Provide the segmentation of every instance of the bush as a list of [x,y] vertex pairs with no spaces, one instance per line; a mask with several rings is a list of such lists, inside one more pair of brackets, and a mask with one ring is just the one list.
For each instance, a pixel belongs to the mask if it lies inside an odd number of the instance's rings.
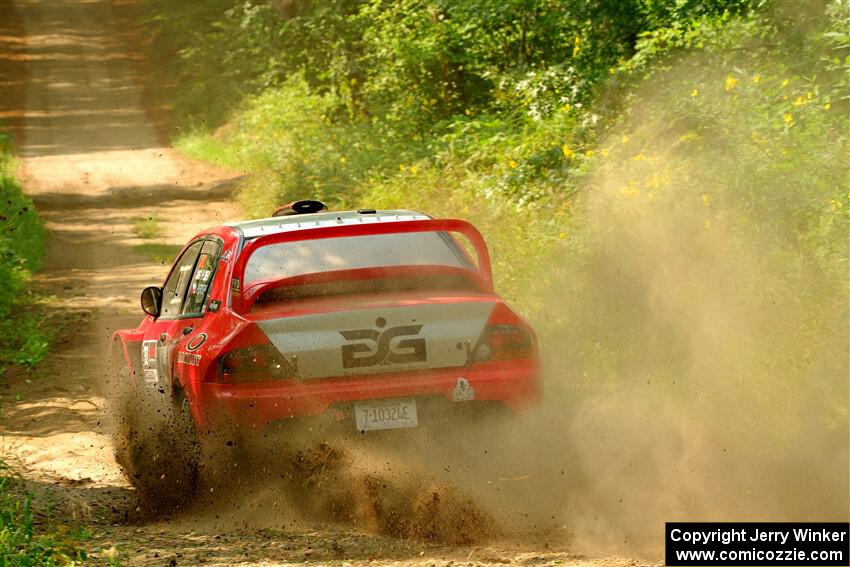
[[527,112],[540,117],[565,105],[589,104],[612,68],[632,57],[638,37],[646,33],[675,34],[699,21],[741,14],[761,6],[764,0],[691,0],[671,5],[636,1],[609,3],[568,3],[552,0],[460,0],[449,2],[430,0],[329,0],[321,2],[258,0],[230,0],[212,3],[182,3],[148,0],[148,26],[152,38],[149,51],[156,64],[151,80],[174,86],[168,101],[174,107],[178,125],[213,129],[228,119],[230,111],[241,107],[243,98],[280,85],[299,72],[313,91],[335,96],[334,115],[382,121],[393,128],[421,138],[447,120],[470,113]]

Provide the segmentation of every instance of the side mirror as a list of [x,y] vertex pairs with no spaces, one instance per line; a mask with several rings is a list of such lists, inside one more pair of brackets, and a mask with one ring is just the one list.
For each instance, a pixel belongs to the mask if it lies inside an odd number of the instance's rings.
[[161,310],[162,300],[162,288],[150,286],[144,289],[141,295],[141,305],[144,312],[155,318],[159,316]]

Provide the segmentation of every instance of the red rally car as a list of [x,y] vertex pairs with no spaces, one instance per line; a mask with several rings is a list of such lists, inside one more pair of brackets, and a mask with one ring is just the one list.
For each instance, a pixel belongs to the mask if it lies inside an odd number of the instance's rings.
[[274,217],[214,227],[197,235],[182,249],[162,287],[147,287],[140,298],[146,316],[137,328],[115,332],[113,345],[120,362],[119,386],[173,400],[189,414],[196,433],[235,425],[242,431],[264,431],[269,425],[293,418],[323,416],[359,432],[426,425],[432,408],[493,407],[516,410],[534,402],[539,394],[539,368],[536,340],[531,327],[494,292],[488,250],[480,233],[466,221],[441,219],[406,210],[328,212],[319,201],[300,201],[280,209]]

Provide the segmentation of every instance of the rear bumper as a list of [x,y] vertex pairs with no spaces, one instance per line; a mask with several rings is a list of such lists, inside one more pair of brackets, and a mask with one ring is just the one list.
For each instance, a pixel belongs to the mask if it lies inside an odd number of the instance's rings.
[[230,424],[237,424],[241,430],[263,430],[274,422],[298,417],[321,416],[356,401],[389,398],[441,398],[451,402],[459,379],[464,378],[474,390],[474,401],[456,403],[463,404],[479,401],[496,402],[516,411],[535,404],[540,395],[539,365],[536,360],[527,359],[494,363],[478,364],[472,367],[444,369],[429,372],[373,375],[297,382],[291,381],[258,382],[234,384],[198,383],[192,388],[195,398],[192,405],[196,421],[204,427],[213,429]]

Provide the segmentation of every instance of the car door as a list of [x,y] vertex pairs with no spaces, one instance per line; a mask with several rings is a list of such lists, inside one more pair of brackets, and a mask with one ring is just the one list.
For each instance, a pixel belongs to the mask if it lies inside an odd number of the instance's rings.
[[181,326],[181,312],[193,271],[205,241],[199,239],[187,246],[174,265],[163,287],[162,304],[159,315],[145,333],[142,345],[142,361],[146,385],[157,387],[162,391],[170,385],[171,373],[171,354],[173,350],[175,331]]
[[[207,339],[208,323],[205,327],[203,318],[207,316],[207,301],[215,277],[222,246],[221,240],[216,237],[208,237],[204,242],[194,266],[186,291],[179,318],[166,333],[168,344],[168,354],[171,365],[167,371],[170,384],[184,386],[195,370],[199,367],[202,355],[199,351]],[[215,318],[215,313],[211,311],[210,316]]]
[[163,366],[162,371],[167,378],[166,382],[172,386],[183,386],[200,364],[201,356],[198,352],[207,340],[207,334],[202,328],[203,319],[207,314],[207,301],[216,273],[216,269],[221,251],[221,242],[219,238],[210,236],[205,239],[199,253],[184,293],[179,315],[165,332],[166,337],[165,360],[168,366]]

